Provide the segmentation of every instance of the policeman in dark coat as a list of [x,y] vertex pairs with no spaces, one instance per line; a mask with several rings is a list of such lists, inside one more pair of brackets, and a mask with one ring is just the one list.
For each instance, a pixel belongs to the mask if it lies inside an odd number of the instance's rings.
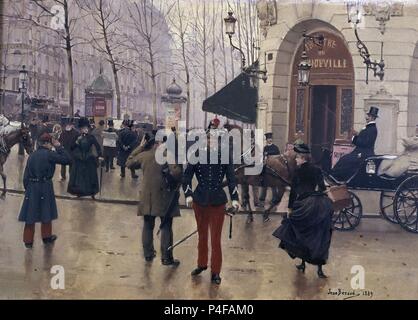
[[294,150],[297,154],[296,158],[297,168],[292,179],[291,190],[289,198],[289,206],[290,215],[282,220],[282,225],[272,234],[281,240],[279,247],[287,252],[292,259],[297,257],[302,259],[302,263],[296,267],[303,272],[305,271],[305,261],[318,266],[317,273],[320,278],[326,278],[321,266],[327,262],[330,247],[332,230],[332,220],[333,210],[331,201],[324,192],[325,188],[324,180],[321,169],[311,164],[309,147],[304,144],[300,145],[295,145]]
[[73,163],[71,167],[69,184],[68,185],[68,192],[79,197],[86,196],[90,196],[94,199],[95,194],[99,193],[99,184],[97,170],[98,164],[99,162],[97,158],[101,159],[102,152],[99,144],[93,135],[89,134],[89,122],[87,118],[80,118],[79,122],[80,132],[81,133],[71,148],[73,159]]
[[[79,133],[74,127],[73,119],[69,118],[63,118],[62,121],[63,126],[63,130],[60,136],[59,140],[61,144],[67,152],[71,155],[71,147],[73,146],[79,135]],[[66,165],[61,165],[61,179],[64,180],[66,179]],[[69,165],[70,169],[69,169],[71,172],[71,164]]]
[[378,108],[372,106],[366,116],[366,127],[361,130],[359,134],[354,134],[352,141],[356,148],[350,153],[341,158],[330,172],[331,176],[341,181],[345,181],[351,178],[364,160],[369,157],[375,155],[374,151],[375,143],[377,136],[376,120],[378,116]]
[[[238,196],[238,192],[235,179],[234,169],[232,161],[227,164],[223,164],[221,160],[221,148],[217,148],[218,138],[216,135],[216,130],[211,130],[208,136],[208,146],[205,151],[207,154],[207,163],[188,164],[184,174],[183,187],[186,199],[187,207],[193,204],[198,232],[198,253],[197,268],[190,273],[195,276],[207,269],[208,263],[208,233],[210,228],[211,248],[211,279],[212,283],[219,284],[221,283],[220,273],[222,264],[222,257],[221,240],[222,230],[225,214],[225,205],[227,202],[227,197],[223,189],[223,182],[225,175],[227,180],[233,208],[239,209]],[[210,163],[210,150],[219,150],[217,163]],[[195,174],[199,184],[193,192],[192,188],[192,179]],[[230,148],[227,144],[226,148]]]
[[[23,182],[25,189],[25,196],[18,220],[25,223],[23,238],[24,243],[27,248],[32,248],[33,244],[35,229],[35,223],[41,223],[41,231],[43,242],[46,244],[53,243],[58,237],[52,234],[52,220],[57,219],[57,209],[53,187],[52,179],[54,175],[56,164],[67,165],[72,161],[69,155],[56,139],[52,140],[52,137],[47,133],[45,133],[38,138],[38,149],[29,156],[25,169]],[[56,151],[51,151],[53,145]]]
[[[133,121],[127,120],[122,121],[122,129],[118,132],[117,148],[118,150],[117,163],[121,168],[121,177],[124,178],[125,174],[126,163],[127,159],[131,153],[139,144],[138,137],[136,133],[132,131]],[[131,175],[133,179],[137,179],[139,177],[136,174],[134,169],[130,169],[131,171]]]
[[[265,134],[266,140],[266,145],[264,146],[263,153],[264,158],[265,160],[268,156],[279,155],[280,151],[278,147],[274,144],[273,143],[273,134],[271,133],[267,133]],[[259,204],[258,202],[257,206],[264,207],[264,202],[266,197],[267,189],[266,187],[260,187]],[[278,189],[277,187],[272,187],[272,197],[271,204],[276,206],[279,202]],[[268,216],[265,216],[265,221],[269,219]]]

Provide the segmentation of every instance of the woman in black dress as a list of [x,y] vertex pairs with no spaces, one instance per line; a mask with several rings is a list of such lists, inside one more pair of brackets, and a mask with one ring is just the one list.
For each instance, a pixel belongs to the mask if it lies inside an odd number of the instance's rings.
[[285,250],[293,260],[296,256],[302,260],[301,264],[296,266],[298,270],[304,272],[307,262],[318,266],[317,273],[320,278],[327,278],[322,269],[322,265],[326,264],[330,247],[332,231],[332,218],[333,210],[331,201],[324,192],[326,188],[324,182],[321,170],[310,163],[310,151],[308,146],[303,144],[296,145],[294,149],[297,154],[296,160],[298,167],[292,180],[291,190],[289,200],[289,206],[290,212],[289,217],[284,218],[281,226],[272,234],[281,240],[279,247]]
[[88,119],[82,117],[79,121],[80,133],[81,133],[71,148],[73,159],[73,164],[70,173],[70,178],[68,186],[68,192],[79,197],[86,196],[91,196],[94,200],[95,194],[99,193],[99,184],[97,171],[98,163],[98,158],[101,159],[102,152],[99,144],[94,136],[89,133],[89,128],[90,124]]

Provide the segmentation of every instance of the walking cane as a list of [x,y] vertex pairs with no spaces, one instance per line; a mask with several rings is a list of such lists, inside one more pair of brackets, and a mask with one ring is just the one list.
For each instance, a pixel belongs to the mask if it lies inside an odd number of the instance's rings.
[[[236,211],[236,209],[232,207],[231,207],[226,210],[226,214],[230,217],[229,236],[229,239],[233,238],[232,237],[232,218],[234,215]],[[191,237],[199,231],[197,230],[196,230],[191,233],[187,235],[183,238],[178,241],[171,246],[167,248],[167,251],[171,251],[172,250],[180,244],[182,243]]]
[[99,195],[101,198],[102,185],[103,175],[103,171],[104,161],[100,161],[100,176],[99,191]]

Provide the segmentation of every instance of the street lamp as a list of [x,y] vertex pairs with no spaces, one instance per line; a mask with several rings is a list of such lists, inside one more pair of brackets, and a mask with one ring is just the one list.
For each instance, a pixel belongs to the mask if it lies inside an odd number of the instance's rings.
[[25,95],[27,88],[28,73],[24,64],[19,72],[19,90],[21,94],[21,126],[23,129],[24,113],[24,107]]
[[[19,72],[19,90],[21,94],[21,127],[23,130],[24,126],[24,111],[25,95],[27,88],[28,73],[24,64]],[[22,144],[20,142],[19,147],[18,154],[20,155],[24,155],[24,149]]]
[[[370,54],[365,44],[360,40],[358,32],[358,25],[361,21],[362,15],[360,9],[360,2],[358,1],[351,1],[347,3],[347,14],[349,23],[353,23],[354,27],[354,31],[357,41],[356,45],[358,49],[360,55],[363,59],[363,62],[366,66],[366,84],[368,84],[369,69],[373,70],[374,76],[379,78],[381,82],[384,77],[384,72],[385,64],[383,58],[383,40],[381,43],[381,56],[379,62],[375,61],[371,61]],[[380,15],[376,18],[379,22],[381,27],[381,33],[384,34],[384,28],[382,30],[382,25],[384,26],[384,22],[390,19],[390,13],[385,15]]]
[[302,36],[303,36],[303,50],[302,54],[300,58],[300,62],[298,66],[298,84],[302,86],[305,86],[309,84],[310,76],[310,71],[312,67],[312,65],[310,64],[306,50],[306,42],[307,40],[311,41],[322,50],[324,43],[324,35],[320,34],[316,36],[307,35],[305,31]]
[[[228,17],[224,18],[225,26],[225,32],[229,38],[231,47],[236,50],[240,52],[241,56],[241,67],[243,72],[247,73],[250,77],[260,79],[265,83],[267,81],[266,58],[266,53],[265,56],[264,69],[259,71],[256,67],[251,68],[251,66],[248,68],[245,67],[246,63],[245,55],[243,51],[238,47],[234,45],[232,41],[232,37],[235,33],[235,28],[237,20],[233,15],[233,11],[228,11]],[[261,78],[258,77],[258,74],[261,74]]]

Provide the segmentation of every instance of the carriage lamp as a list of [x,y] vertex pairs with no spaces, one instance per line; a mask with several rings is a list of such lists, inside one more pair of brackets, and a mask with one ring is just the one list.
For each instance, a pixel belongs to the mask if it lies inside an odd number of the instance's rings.
[[[383,58],[383,40],[381,44],[380,62],[375,61],[377,60],[371,61],[370,54],[368,49],[364,42],[359,38],[358,29],[358,25],[361,21],[362,16],[360,8],[360,1],[351,1],[347,3],[347,9],[348,23],[353,23],[354,31],[357,41],[356,45],[363,62],[366,66],[366,84],[368,84],[369,69],[374,72],[374,77],[378,77],[383,82],[385,64]],[[382,35],[384,32],[384,27],[382,30],[382,27],[386,21],[391,17],[389,12],[389,18],[385,19],[386,15],[379,14],[382,10],[378,10],[376,17],[380,24]]]
[[308,40],[313,42],[313,44],[317,46],[322,50],[324,45],[324,35],[320,34],[316,36],[307,35],[305,31],[302,36],[303,36],[303,50],[302,54],[300,58],[300,62],[298,65],[298,84],[302,86],[306,86],[309,84],[310,76],[310,71],[312,67],[312,66],[309,61],[306,49],[306,43]]
[[369,160],[368,162],[367,160],[366,169],[366,173],[369,174],[376,174],[376,165],[374,161],[373,160]]

